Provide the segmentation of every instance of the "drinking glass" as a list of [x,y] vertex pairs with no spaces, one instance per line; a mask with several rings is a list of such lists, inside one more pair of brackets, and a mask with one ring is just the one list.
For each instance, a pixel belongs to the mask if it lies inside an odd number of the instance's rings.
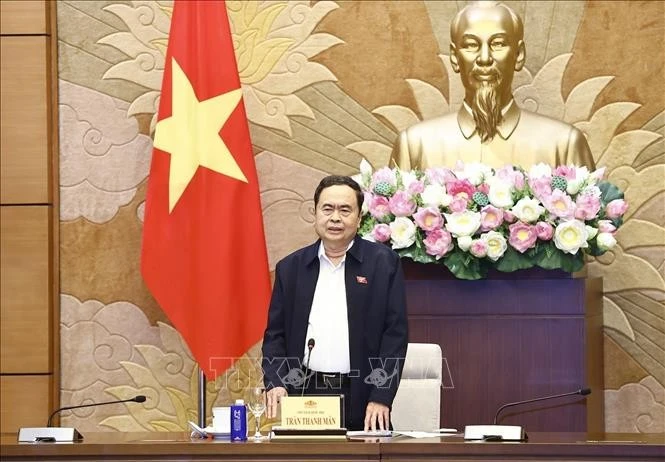
[[260,432],[260,419],[266,408],[266,391],[264,387],[251,387],[249,393],[248,408],[255,418],[256,424],[256,430],[254,436],[254,440],[261,440],[262,436]]

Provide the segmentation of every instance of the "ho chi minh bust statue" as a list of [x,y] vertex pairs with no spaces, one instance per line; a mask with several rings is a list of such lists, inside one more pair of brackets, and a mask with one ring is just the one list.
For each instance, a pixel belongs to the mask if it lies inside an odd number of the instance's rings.
[[451,24],[450,58],[453,70],[460,74],[465,90],[464,103],[458,112],[419,123],[402,132],[394,147],[391,162],[404,170],[442,166],[453,167],[457,160],[468,162],[481,162],[496,168],[509,164],[520,165],[526,168],[541,162],[551,165],[574,164],[594,169],[595,165],[586,139],[581,131],[567,123],[520,109],[514,101],[511,88],[514,73],[524,66],[526,51],[523,39],[523,25],[519,16],[506,5],[495,2],[484,1],[468,5],[456,15]]

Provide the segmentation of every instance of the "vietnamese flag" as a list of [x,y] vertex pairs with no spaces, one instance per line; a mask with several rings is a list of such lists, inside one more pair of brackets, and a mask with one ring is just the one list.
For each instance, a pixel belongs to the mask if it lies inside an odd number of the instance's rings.
[[146,200],[141,267],[145,282],[157,301],[188,345],[196,361],[209,379],[214,379],[261,338],[266,325],[270,283],[257,176],[225,2],[221,1],[176,1],[174,5]]

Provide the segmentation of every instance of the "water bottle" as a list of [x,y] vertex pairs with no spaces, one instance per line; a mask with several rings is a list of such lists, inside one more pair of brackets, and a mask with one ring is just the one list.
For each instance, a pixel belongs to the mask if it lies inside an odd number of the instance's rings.
[[230,435],[231,441],[247,441],[247,423],[246,408],[243,399],[237,399],[234,405],[231,406],[231,433]]

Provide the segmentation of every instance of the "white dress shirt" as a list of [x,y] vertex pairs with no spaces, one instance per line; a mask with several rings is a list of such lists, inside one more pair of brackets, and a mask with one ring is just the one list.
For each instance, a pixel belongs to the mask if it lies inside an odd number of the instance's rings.
[[[325,254],[322,242],[319,247],[318,255],[320,263],[320,268],[310,313],[304,350],[303,365],[307,365],[307,341],[312,338],[316,341],[311,353],[309,360],[309,368],[314,371],[349,373],[350,367],[349,338],[345,281],[345,255],[339,264],[335,266]],[[352,240],[347,250],[354,244]]]

